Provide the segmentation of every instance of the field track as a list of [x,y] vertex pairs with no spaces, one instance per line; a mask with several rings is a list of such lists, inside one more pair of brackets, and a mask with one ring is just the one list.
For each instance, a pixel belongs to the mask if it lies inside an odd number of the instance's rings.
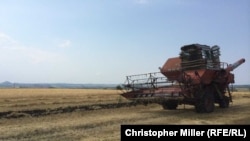
[[26,116],[38,117],[39,116],[47,116],[53,114],[57,114],[68,113],[78,111],[98,110],[103,109],[108,109],[126,107],[134,106],[136,105],[132,102],[126,102],[122,103],[114,103],[102,104],[84,105],[73,106],[54,108],[56,109],[35,109],[31,110],[15,111],[0,112],[0,118],[20,118]]

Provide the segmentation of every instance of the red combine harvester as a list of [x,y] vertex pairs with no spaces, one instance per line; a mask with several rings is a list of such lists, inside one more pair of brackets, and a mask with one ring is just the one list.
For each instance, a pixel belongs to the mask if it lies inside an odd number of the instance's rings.
[[151,103],[157,103],[163,106],[163,108],[171,110],[176,109],[178,105],[185,104],[193,105],[197,113],[208,113],[214,111],[215,104],[219,104],[219,107],[224,108],[228,108],[231,101],[232,103],[232,98],[229,85],[234,82],[234,76],[231,72],[245,61],[244,57],[233,64],[228,64],[224,62],[220,62],[220,48],[217,46],[210,46],[198,44],[189,44],[181,47],[181,51],[178,57],[169,58],[160,69],[160,72],[156,72],[144,74],[127,76],[125,84],[124,83],[125,92],[121,94],[124,97],[137,103],[142,103],[146,104]]

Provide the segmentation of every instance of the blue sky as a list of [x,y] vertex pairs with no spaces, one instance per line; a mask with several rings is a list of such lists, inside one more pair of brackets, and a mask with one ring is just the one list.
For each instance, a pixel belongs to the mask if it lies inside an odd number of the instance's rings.
[[234,71],[236,84],[250,84],[250,0],[244,0],[163,0],[55,0],[0,0],[0,82],[6,81],[30,83],[111,83],[124,83],[126,75],[154,72],[158,71],[168,58],[178,56],[180,51],[180,47],[187,44],[197,43],[204,44],[211,46],[216,45],[220,45],[221,55],[221,61],[232,63],[244,57],[247,61]]

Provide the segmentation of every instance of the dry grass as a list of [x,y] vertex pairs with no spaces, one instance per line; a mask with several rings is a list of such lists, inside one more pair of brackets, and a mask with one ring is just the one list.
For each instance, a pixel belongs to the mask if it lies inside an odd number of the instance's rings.
[[21,110],[40,109],[55,108],[67,106],[84,105],[94,104],[101,103],[112,103],[117,102],[117,101],[122,99],[122,98],[119,94],[122,92],[117,90],[99,89],[0,89],[0,112],[7,111],[17,111]]
[[[71,113],[58,114],[38,117],[32,117],[26,116],[22,118],[12,119],[4,118],[0,119],[0,140],[13,141],[19,140],[20,141],[29,141],[31,140],[48,141],[115,141],[120,140],[120,125],[123,124],[250,124],[250,92],[233,92],[234,102],[226,109],[222,109],[216,106],[214,113],[204,114],[198,114],[194,112],[194,106],[180,105],[177,110],[163,110],[161,106],[156,104],[151,104],[146,107],[146,106],[139,105],[134,107],[126,107],[115,109],[105,109],[89,111],[79,111]],[[77,101],[80,102],[83,100],[89,100],[90,103],[95,102],[104,102],[117,101],[119,91],[101,90],[87,90],[75,89],[71,90],[63,89],[24,89],[18,90],[8,90],[4,93],[0,93],[0,99],[2,103],[21,100],[22,98],[26,99],[24,105],[30,103],[35,103],[42,98],[47,99],[43,102],[54,102],[59,101],[67,103],[61,105],[72,104]],[[47,107],[53,106],[53,104],[47,104]],[[3,98],[8,101],[4,102]],[[17,95],[17,91],[21,91]]]

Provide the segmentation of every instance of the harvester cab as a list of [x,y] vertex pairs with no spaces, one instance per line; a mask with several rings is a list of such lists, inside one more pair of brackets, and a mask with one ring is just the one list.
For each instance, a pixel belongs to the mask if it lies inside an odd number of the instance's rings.
[[136,103],[141,103],[145,104],[152,103],[157,103],[163,106],[164,109],[172,110],[177,109],[178,105],[184,104],[193,105],[197,113],[208,113],[214,111],[215,104],[218,104],[222,108],[228,108],[229,104],[232,100],[231,92],[229,87],[230,83],[234,83],[234,76],[231,72],[245,61],[244,57],[233,64],[229,64],[220,61],[220,50],[219,46],[210,46],[198,44],[182,45],[179,56],[170,58],[164,63],[159,72],[147,73],[148,74],[131,75],[126,77],[126,81],[124,85],[125,91],[122,96]]

